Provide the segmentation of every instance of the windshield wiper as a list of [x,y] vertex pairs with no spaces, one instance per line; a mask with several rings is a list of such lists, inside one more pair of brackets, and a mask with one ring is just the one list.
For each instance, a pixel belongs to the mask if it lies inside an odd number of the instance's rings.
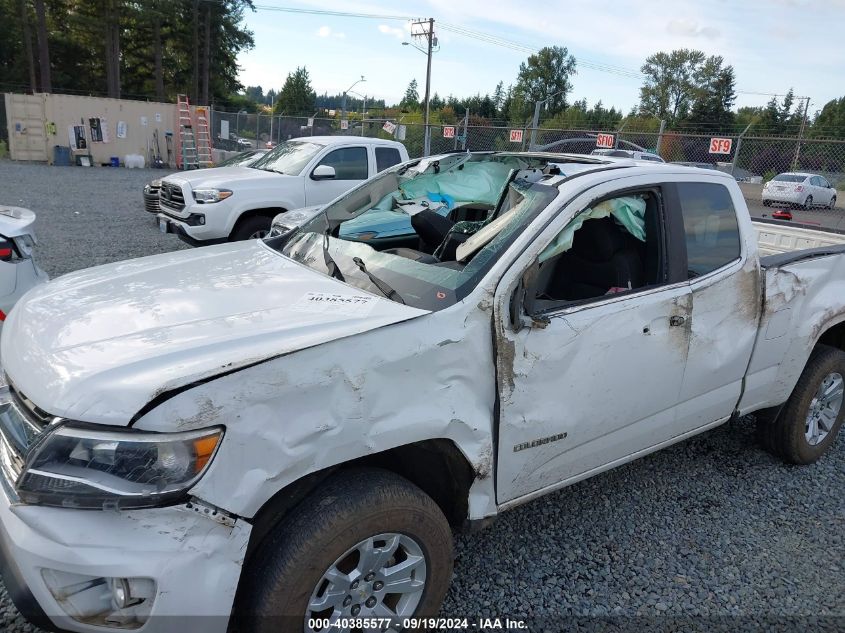
[[405,305],[405,302],[399,293],[397,292],[386,283],[368,271],[362,259],[354,256],[353,261],[356,265],[382,293],[386,297],[397,301]]
[[331,228],[328,222],[328,217],[326,217],[327,224],[326,229],[323,235],[323,255],[328,274],[332,277],[344,282],[345,280],[344,276],[329,252],[329,235]]

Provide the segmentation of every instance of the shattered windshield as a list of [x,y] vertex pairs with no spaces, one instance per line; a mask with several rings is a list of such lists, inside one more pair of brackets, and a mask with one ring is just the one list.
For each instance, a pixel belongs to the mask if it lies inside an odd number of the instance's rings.
[[266,170],[288,175],[299,175],[312,158],[323,148],[320,144],[304,141],[286,141],[276,147],[250,166],[253,168]]
[[424,160],[414,166],[400,166],[383,173],[331,204],[321,213],[292,233],[268,242],[285,256],[348,284],[411,306],[431,310],[448,307],[468,294],[523,228],[556,197],[557,188],[541,182],[549,178],[548,167],[543,161],[530,161],[522,157],[457,154],[432,162]]

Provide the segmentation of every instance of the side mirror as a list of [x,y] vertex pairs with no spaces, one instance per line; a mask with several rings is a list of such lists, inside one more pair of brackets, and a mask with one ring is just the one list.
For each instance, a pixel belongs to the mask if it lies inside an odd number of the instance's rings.
[[324,165],[319,165],[312,171],[311,176],[311,180],[325,180],[332,179],[336,178],[336,172],[333,166],[322,164]]

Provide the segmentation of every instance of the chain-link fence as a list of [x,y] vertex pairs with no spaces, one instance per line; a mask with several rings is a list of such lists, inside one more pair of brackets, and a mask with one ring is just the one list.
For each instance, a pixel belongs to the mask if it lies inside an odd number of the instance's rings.
[[[598,147],[643,151],[659,155],[665,161],[717,169],[731,174],[739,181],[753,214],[763,215],[763,185],[781,173],[789,171],[805,172],[820,176],[837,190],[838,208],[845,204],[845,140],[787,137],[766,137],[753,134],[753,127],[742,134],[714,135],[664,130],[660,121],[652,122],[647,129],[571,129],[532,128],[524,125],[467,125],[465,120],[452,123],[433,122],[430,127],[430,150],[432,154],[465,149],[476,151],[503,150],[528,150],[588,154]],[[359,113],[349,113],[345,125],[340,118],[270,116],[265,114],[216,112],[211,113],[214,148],[232,150],[260,147],[301,136],[343,135],[385,138],[402,141],[412,158],[423,156],[425,142],[425,126],[419,122],[405,122],[401,119],[361,118]],[[826,199],[812,199],[813,213],[822,213]],[[787,206],[803,206],[804,199]]]

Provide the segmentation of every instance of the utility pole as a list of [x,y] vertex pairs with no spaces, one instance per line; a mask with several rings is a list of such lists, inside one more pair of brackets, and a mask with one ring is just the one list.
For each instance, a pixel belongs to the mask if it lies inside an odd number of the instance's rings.
[[362,74],[360,79],[355,81],[348,89],[343,92],[342,97],[342,109],[341,120],[346,120],[346,112],[347,94],[353,87],[359,83],[366,81]]
[[415,37],[425,36],[427,39],[427,66],[425,96],[424,143],[423,156],[426,157],[430,155],[430,93],[431,71],[432,58],[433,48],[436,42],[434,34],[434,18],[429,18],[428,20],[413,22],[411,27],[419,25],[423,26],[423,31],[419,33],[411,33]]
[[536,135],[539,125],[540,108],[549,102],[553,98],[564,91],[558,91],[540,101],[535,102],[535,107],[531,127],[531,134],[529,144],[529,151],[533,151],[536,146]]
[[798,169],[798,166],[802,142],[806,124],[810,99],[809,97],[805,97],[805,106],[798,138],[794,157],[791,169],[794,171]]
[[734,175],[742,143],[743,138],[749,130],[754,123],[749,123],[744,130],[739,136],[737,140],[736,146],[734,149],[734,155],[731,164],[730,174]]
[[275,95],[271,96],[270,121],[270,125],[269,140],[272,145],[273,139],[273,123],[274,117],[273,110],[274,100],[274,96]]
[[614,139],[614,149],[618,148],[619,141],[619,137],[622,132],[625,128],[628,122],[627,118],[623,120],[621,125],[616,131]]
[[659,157],[664,133],[666,124],[666,119],[661,119],[660,126],[659,130],[655,150],[655,152]]

